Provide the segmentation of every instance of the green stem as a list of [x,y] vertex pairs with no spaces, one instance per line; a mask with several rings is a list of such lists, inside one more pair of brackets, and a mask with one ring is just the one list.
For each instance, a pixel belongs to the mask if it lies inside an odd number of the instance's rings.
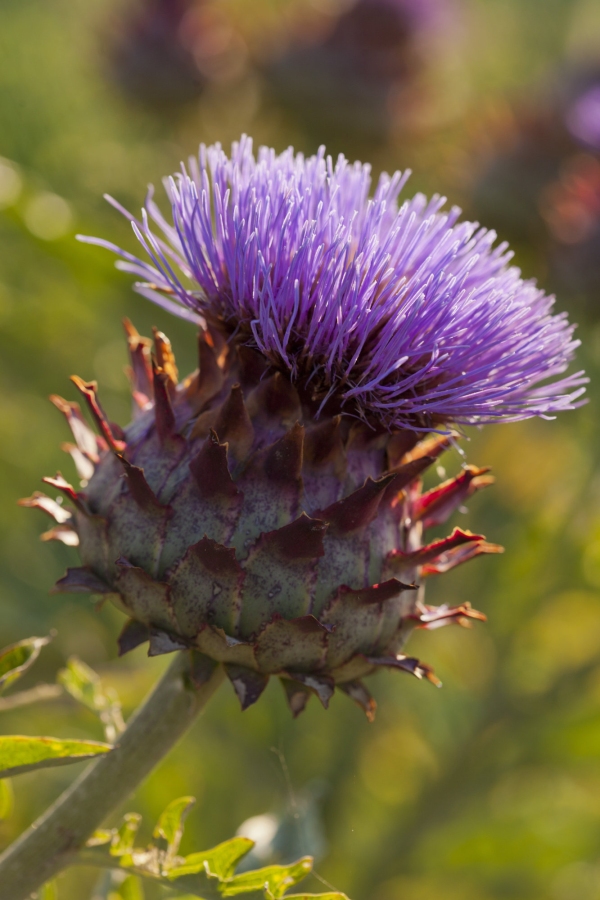
[[0,900],[27,900],[30,894],[75,860],[77,853],[109,814],[124,801],[178,741],[204,707],[224,677],[222,666],[217,667],[208,681],[199,689],[191,688],[188,677],[189,653],[180,653],[145,702],[133,715],[114,750],[89,766],[75,782],[23,835],[0,856]]

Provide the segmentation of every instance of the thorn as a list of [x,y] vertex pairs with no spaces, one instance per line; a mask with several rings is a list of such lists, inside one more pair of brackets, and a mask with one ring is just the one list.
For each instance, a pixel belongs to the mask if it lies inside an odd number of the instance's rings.
[[89,511],[86,506],[81,495],[76,492],[70,483],[65,480],[59,471],[54,478],[46,476],[42,479],[43,482],[61,491],[83,514],[88,515]]
[[[86,401],[92,415],[101,434],[105,440],[109,448],[114,452],[121,452],[126,446],[122,439],[123,435],[118,426],[112,425],[108,420],[99,402],[97,395],[97,381],[86,382],[78,376],[74,375],[71,379]],[[119,433],[116,436],[115,431]]]
[[369,722],[374,722],[377,704],[363,682],[358,680],[342,683],[337,685],[337,688],[341,690],[345,693],[359,706],[363,709]]
[[304,458],[306,463],[315,466],[324,465],[333,460],[344,461],[344,448],[340,425],[342,417],[338,415],[329,420],[310,427],[306,430],[304,450]]
[[283,424],[290,425],[302,415],[299,395],[290,381],[279,372],[261,381],[248,398],[247,404],[249,413],[252,419],[265,417],[275,419]]
[[268,683],[269,677],[244,666],[228,663],[224,665],[226,673],[233,686],[241,705],[242,711],[246,710],[257,701],[265,689]]
[[152,342],[149,338],[141,337],[129,319],[125,317],[123,324],[126,335],[131,367],[129,373],[135,401],[138,407],[143,409],[153,398],[153,380],[151,360],[151,352]]
[[154,411],[157,431],[160,440],[163,445],[166,441],[175,437],[175,418],[169,394],[170,378],[168,374],[153,364]]
[[260,546],[256,549],[270,552],[274,551],[286,560],[312,559],[324,556],[323,537],[329,527],[326,523],[303,514],[291,523],[276,530],[264,534],[260,540]]
[[123,466],[129,490],[131,495],[140,508],[148,512],[160,512],[169,508],[162,505],[159,501],[147,482],[142,468],[135,466],[128,462],[124,456],[117,454],[117,457]]
[[75,547],[79,545],[79,537],[76,531],[67,525],[59,524],[40,535],[40,539],[45,542],[57,540],[62,542],[67,546]]
[[96,436],[83,417],[79,404],[75,402],[70,402],[56,394],[52,394],[49,398],[52,403],[65,417],[73,435],[76,445],[92,464],[97,464],[99,460],[98,451],[98,442]]
[[236,347],[242,378],[242,382],[247,386],[251,385],[256,386],[263,380],[263,377],[268,368],[268,364],[263,356],[249,347],[242,345]]
[[178,385],[179,375],[171,343],[165,334],[154,327],[153,330],[154,344],[154,348],[156,360],[156,367],[164,372],[168,379],[167,387],[170,391]]
[[391,435],[387,445],[387,451],[388,465],[390,469],[397,467],[403,460],[404,457],[418,444],[422,437],[421,433],[408,430],[402,430]]
[[301,477],[303,457],[304,427],[297,422],[294,426],[268,448],[264,464],[264,470],[269,479],[283,485],[297,485]]
[[429,456],[435,459],[439,458],[453,443],[459,436],[457,433],[453,432],[445,435],[441,434],[433,434],[418,443],[410,452],[406,453],[401,462],[405,464],[411,462],[424,456]]
[[430,563],[445,555],[450,551],[469,543],[485,541],[484,536],[480,535],[455,527],[450,536],[440,539],[409,553],[398,550],[391,551],[387,558],[388,563],[396,570],[415,567]]
[[396,656],[371,658],[366,656],[367,661],[372,665],[398,669],[413,675],[420,680],[425,679],[429,681],[437,687],[441,687],[442,683],[437,677],[431,667],[415,658],[409,657],[400,654]]
[[231,478],[227,461],[227,444],[220,444],[216,434],[212,429],[198,454],[190,463],[190,471],[203,498],[208,499],[219,497],[225,498],[229,502],[240,496],[240,492]]
[[189,678],[196,690],[199,690],[203,685],[207,683],[218,664],[215,660],[204,654],[199,651],[190,650],[190,661]]
[[234,384],[228,397],[219,411],[214,427],[220,441],[229,443],[229,449],[237,460],[243,460],[249,455],[254,441],[254,429],[245,404],[242,390],[240,384]]
[[408,616],[407,618],[416,620],[419,623],[417,627],[429,630],[433,630],[449,624],[455,623],[463,627],[470,627],[470,619],[484,622],[488,621],[486,615],[472,608],[470,603],[467,602],[454,608],[446,604],[437,607],[427,606],[423,606],[419,615]]
[[216,353],[211,345],[212,339],[209,334],[199,331],[198,336],[199,370],[197,377],[193,378],[187,390],[186,395],[188,400],[196,412],[201,411],[205,404],[221,391],[224,383],[224,374],[218,363]]
[[316,511],[315,517],[325,520],[339,533],[346,534],[366,527],[376,517],[383,493],[396,476],[392,474],[384,476],[376,481],[368,477],[363,486],[343,499],[331,505],[324,510]]
[[298,682],[282,677],[280,681],[285,692],[288,704],[294,718],[297,718],[304,710],[312,694],[311,690]]
[[504,552],[504,548],[500,545],[494,544],[483,540],[479,542],[472,542],[451,550],[434,562],[423,565],[421,572],[422,576],[427,576],[437,574],[442,574],[469,560],[477,557],[481,555],[494,554],[499,554]]
[[149,634],[149,643],[148,656],[153,657],[166,654],[177,651],[188,649],[188,645],[179,638],[172,635],[158,628],[150,627]]
[[185,554],[184,559],[190,554],[196,557],[211,576],[237,579],[242,582],[245,572],[237,560],[234,548],[227,547],[209,538],[205,535],[201,540],[189,547]]
[[93,573],[89,567],[79,567],[75,568],[68,568],[65,575],[56,582],[55,586],[51,589],[50,593],[81,593],[108,594],[114,592],[112,588],[105,582]]
[[360,603],[366,604],[383,603],[395,597],[400,593],[407,590],[418,590],[418,586],[414,584],[404,584],[396,579],[392,578],[385,582],[373,585],[367,588],[355,590],[343,585],[339,590],[338,595],[343,602],[344,597],[350,596],[356,599]]
[[296,681],[303,685],[316,694],[325,709],[327,709],[334,692],[334,684],[333,679],[325,675],[319,675],[291,672],[287,672],[286,675],[291,680]]
[[83,454],[77,445],[69,442],[62,442],[61,449],[70,455],[74,463],[78,475],[81,480],[87,483],[93,476],[95,469],[94,465],[87,456]]
[[417,499],[414,508],[414,519],[423,521],[423,527],[427,528],[443,524],[458,507],[462,505],[465,500],[478,490],[494,484],[494,477],[485,475],[489,471],[489,467],[479,468],[468,464],[458,476],[448,480],[427,492]]
[[59,525],[68,522],[72,517],[72,513],[67,509],[43,493],[36,490],[31,497],[19,499],[17,502],[19,506],[27,508],[36,508],[41,510],[54,519]]
[[117,640],[119,651],[119,658],[149,640],[150,636],[150,631],[148,626],[134,619],[129,619],[125,624]]

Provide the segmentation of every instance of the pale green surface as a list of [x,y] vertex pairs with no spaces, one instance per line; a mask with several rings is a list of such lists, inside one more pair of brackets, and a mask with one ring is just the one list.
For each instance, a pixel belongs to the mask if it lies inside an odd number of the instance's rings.
[[20,641],[1,650],[0,655],[0,692],[5,690],[26,672],[29,667],[35,662],[39,655],[41,648],[49,642],[49,638],[41,638],[35,637]]
[[110,745],[91,741],[60,740],[49,737],[31,737],[20,735],[0,736],[0,778],[3,778],[28,772],[36,769],[67,765],[109,752],[111,749]]
[[[600,897],[600,416],[597,384],[600,367],[600,332],[593,316],[582,317],[576,297],[562,296],[558,308],[573,308],[586,345],[580,359],[592,376],[589,407],[554,421],[490,427],[466,445],[469,462],[492,465],[499,484],[476,499],[456,522],[506,545],[506,555],[479,560],[429,586],[429,602],[471,603],[488,614],[490,622],[469,632],[450,628],[412,638],[409,650],[433,665],[445,684],[441,692],[393,672],[370,680],[380,710],[372,727],[345,697],[336,697],[327,713],[315,701],[296,723],[290,719],[280,687],[273,683],[258,705],[241,716],[233,694],[225,688],[198,728],[152,775],[128,806],[152,823],[172,798],[193,793],[199,802],[188,821],[183,853],[228,839],[245,818],[287,807],[290,788],[272,747],[280,748],[296,795],[315,777],[326,781],[321,803],[329,849],[316,871],[354,900],[594,900]],[[0,154],[20,165],[23,193],[0,214],[0,625],[3,645],[56,627],[57,637],[23,681],[24,687],[51,680],[73,653],[103,673],[130,712],[162,669],[163,660],[146,660],[143,649],[118,662],[114,644],[123,620],[109,605],[97,613],[86,597],[48,597],[49,587],[76,558],[73,550],[37,541],[48,522],[41,513],[16,508],[16,499],[40,488],[40,476],[60,470],[75,478],[69,459],[57,448],[69,436],[60,416],[45,399],[51,391],[76,399],[68,375],[100,379],[102,399],[113,418],[125,423],[129,411],[119,319],[127,313],[145,334],[156,323],[172,337],[182,372],[194,368],[194,334],[130,292],[128,278],[113,271],[108,253],[74,244],[75,231],[100,234],[134,247],[128,228],[100,199],[107,190],[135,209],[149,182],[174,169],[201,139],[229,141],[245,129],[280,148],[292,141],[309,151],[315,146],[289,115],[256,106],[254,84],[223,102],[215,95],[180,120],[161,123],[126,104],[101,78],[97,47],[109,4],[67,0],[5,0],[0,9]],[[460,202],[467,200],[477,133],[510,92],[528,86],[577,44],[598,41],[598,4],[551,0],[473,0],[467,7],[457,119],[400,145],[359,150],[379,168],[412,165],[414,188],[441,189]],[[3,713],[2,731],[102,739],[102,727],[87,710],[56,702]],[[73,772],[59,769],[15,778],[16,809],[0,826],[0,840],[7,844],[72,780]],[[67,199],[73,219],[64,237],[49,242],[33,235],[30,201],[46,190]],[[97,873],[77,868],[60,881],[61,900],[86,900]],[[280,8],[284,0],[230,4],[256,33],[259,10]],[[521,245],[517,257],[527,275],[546,276],[532,248]],[[325,890],[319,882],[307,879],[307,891]],[[459,465],[456,459],[442,462],[450,473]]]

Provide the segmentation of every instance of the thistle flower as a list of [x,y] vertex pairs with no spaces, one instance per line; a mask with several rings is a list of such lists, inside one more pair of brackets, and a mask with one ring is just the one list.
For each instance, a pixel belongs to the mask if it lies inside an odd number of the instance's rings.
[[150,194],[140,221],[131,224],[152,261],[145,262],[101,240],[124,257],[121,267],[144,278],[138,291],[199,325],[199,370],[180,382],[171,345],[158,331],[152,344],[126,323],[134,404],[134,421],[122,431],[106,419],[93,384],[74,377],[98,428],[99,438],[88,428],[77,404],[52,398],[71,426],[76,443],[68,447],[86,484],[77,492],[59,475],[45,481],[72,501],[72,512],[40,493],[23,502],[55,517],[57,525],[43,537],[78,545],[83,566],[69,570],[56,589],[106,594],[130,617],[119,640],[121,653],[148,639],[151,654],[193,648],[201,672],[216,661],[224,665],[244,708],[257,700],[271,675],[280,677],[295,715],[314,692],[326,706],[337,686],[373,716],[374,702],[361,678],[385,666],[436,681],[430,667],[401,653],[410,631],[483,617],[468,605],[432,607],[425,605],[421,582],[476,556],[501,549],[458,527],[447,538],[424,542],[424,531],[443,524],[472,493],[491,483],[487,470],[468,465],[455,477],[423,493],[420,476],[454,440],[452,425],[549,414],[578,405],[582,373],[557,379],[569,363],[576,345],[565,317],[551,315],[552,300],[508,266],[506,247],[493,248],[494,235],[470,223],[458,223],[458,210],[442,213],[443,200],[417,196],[398,207],[397,199],[406,176],[382,177],[369,201],[369,167],[328,160],[322,151],[311,159],[261,148],[256,160],[246,138],[227,157],[219,147],[201,148],[199,159],[168,184],[173,223],[162,217]]

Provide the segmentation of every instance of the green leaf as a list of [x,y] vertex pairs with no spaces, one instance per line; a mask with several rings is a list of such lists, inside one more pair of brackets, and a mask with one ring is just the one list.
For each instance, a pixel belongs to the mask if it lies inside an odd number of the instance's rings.
[[134,847],[135,839],[142,818],[140,814],[134,813],[129,813],[124,816],[124,821],[121,827],[115,832],[111,842],[110,853],[111,856],[122,857],[126,855],[130,855]]
[[8,778],[0,780],[0,821],[9,818],[13,811],[14,807],[14,794],[10,780]]
[[0,651],[0,693],[20,677],[35,661],[39,655],[42,647],[49,643],[52,637],[32,637],[11,645]]
[[231,878],[238,862],[254,847],[254,842],[247,838],[237,837],[224,842],[209,850],[188,855],[182,864],[171,869],[168,878],[173,879],[186,875],[196,874],[208,870],[212,875],[222,879]]
[[[118,830],[96,832],[88,842],[80,857],[82,863],[126,870],[130,875],[146,878],[165,887],[178,894],[176,900],[191,900],[196,897],[205,900],[221,900],[228,897],[242,897],[246,900],[287,900],[286,892],[309,874],[312,870],[312,857],[305,857],[289,865],[274,865],[236,875],[235,869],[240,860],[253,848],[255,842],[243,837],[236,837],[206,851],[190,854],[182,860],[171,851],[179,843],[183,829],[183,819],[194,801],[192,797],[183,797],[172,802],[162,813],[154,830],[152,844],[145,849],[135,847],[134,842],[140,819],[136,813],[127,815],[123,826]],[[333,891],[325,894],[294,894],[289,900],[348,900],[344,894]],[[108,895],[107,900],[130,900],[116,893]],[[134,893],[131,900],[138,900]],[[172,866],[173,858],[178,862]]]
[[108,752],[113,748],[109,745],[93,741],[63,740],[50,737],[33,737],[17,735],[0,737],[0,778],[37,769],[69,764],[73,763]]
[[71,657],[67,662],[67,666],[58,673],[57,680],[72,697],[93,712],[98,715],[105,729],[107,742],[114,743],[117,737],[124,730],[124,723],[119,699],[114,691],[103,687],[101,680],[96,672],[76,657]]
[[172,857],[176,855],[183,835],[185,819],[195,803],[195,797],[185,796],[173,801],[167,806],[160,816],[153,833],[155,841],[162,839],[166,841],[168,854]]
[[126,877],[116,890],[110,892],[108,896],[108,900],[144,900],[144,891],[140,880],[137,876],[131,875]]
[[296,862],[289,865],[275,865],[237,875],[230,879],[221,888],[223,896],[234,896],[265,888],[275,900],[279,900],[284,895],[286,890],[300,881],[311,872],[313,862],[311,857],[304,857]]
[[329,892],[331,893],[317,894],[286,894],[284,900],[348,900],[347,895],[339,892]]
[[31,896],[36,900],[58,900],[58,886],[55,880],[46,883],[39,891]]
[[94,847],[104,845],[110,843],[115,833],[115,829],[100,829],[95,831],[85,844],[86,847]]

